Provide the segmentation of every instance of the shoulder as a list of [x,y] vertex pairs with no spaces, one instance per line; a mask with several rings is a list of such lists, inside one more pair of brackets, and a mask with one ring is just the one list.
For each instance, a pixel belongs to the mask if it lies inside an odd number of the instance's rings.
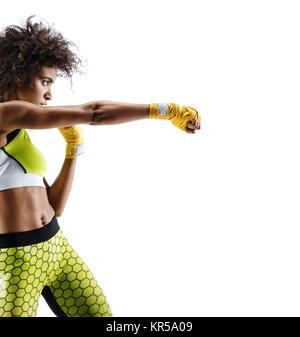
[[12,131],[14,130],[6,126],[6,120],[9,119],[9,118],[12,113],[17,107],[18,106],[17,101],[9,101],[5,102],[0,102],[0,137],[4,137]]
[[8,109],[10,104],[10,100],[9,102],[0,102],[0,147],[2,147],[3,142],[6,142],[6,136],[13,131],[15,130],[8,127],[5,127],[6,123],[5,122],[6,116],[9,112]]
[[0,130],[10,132],[15,129],[19,128],[20,129],[26,128],[36,117],[41,115],[40,113],[41,107],[35,104],[26,101],[16,100],[9,101],[0,103]]

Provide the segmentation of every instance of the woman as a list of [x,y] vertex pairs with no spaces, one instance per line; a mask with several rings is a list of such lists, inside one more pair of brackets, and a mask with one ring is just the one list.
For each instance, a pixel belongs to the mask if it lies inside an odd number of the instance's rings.
[[[111,310],[103,292],[87,266],[71,247],[58,225],[57,218],[62,214],[70,193],[78,155],[83,154],[83,139],[81,129],[77,124],[104,125],[127,122],[143,118],[169,119],[174,125],[188,133],[193,133],[200,128],[200,116],[197,110],[172,103],[166,104],[134,104],[104,101],[94,101],[79,105],[46,107],[47,101],[52,99],[51,88],[57,76],[72,77],[73,72],[78,71],[81,60],[69,49],[72,44],[59,33],[41,23],[31,23],[32,16],[27,19],[24,27],[10,26],[3,31],[0,37],[0,269],[0,316],[35,316],[41,293],[56,316],[112,316]],[[32,129],[58,128],[66,141],[66,157],[59,175],[50,187],[45,177],[47,165],[45,158],[30,140],[25,128]]]

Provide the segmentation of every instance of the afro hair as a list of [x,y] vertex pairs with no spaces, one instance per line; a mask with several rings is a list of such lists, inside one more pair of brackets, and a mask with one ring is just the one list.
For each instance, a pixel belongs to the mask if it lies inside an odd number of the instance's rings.
[[45,25],[43,22],[35,23],[30,22],[35,15],[32,15],[27,18],[24,26],[11,25],[4,28],[0,34],[0,102],[6,100],[8,94],[15,86],[17,82],[21,85],[28,81],[31,81],[42,66],[57,67],[57,77],[71,78],[71,87],[72,85],[72,77],[75,72],[81,73],[80,68],[82,61],[71,49],[75,44],[71,41],[65,39],[61,33],[56,31],[53,27]]

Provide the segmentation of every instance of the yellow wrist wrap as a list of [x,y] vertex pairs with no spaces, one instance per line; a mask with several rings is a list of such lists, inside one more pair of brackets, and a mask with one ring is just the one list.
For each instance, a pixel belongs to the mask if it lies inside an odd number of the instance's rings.
[[66,154],[65,158],[75,158],[80,155],[84,152],[83,135],[82,131],[80,127],[81,126],[74,125],[76,126],[71,126],[67,127],[59,128],[58,129],[63,136],[67,144],[66,145]]
[[[195,108],[187,106],[181,106],[175,103],[161,104],[151,103],[150,106],[149,118],[161,119],[170,120],[175,126],[184,131],[186,131],[188,122],[192,122],[193,123],[196,119],[201,120],[200,113]],[[165,112],[163,111],[166,106],[168,108]]]

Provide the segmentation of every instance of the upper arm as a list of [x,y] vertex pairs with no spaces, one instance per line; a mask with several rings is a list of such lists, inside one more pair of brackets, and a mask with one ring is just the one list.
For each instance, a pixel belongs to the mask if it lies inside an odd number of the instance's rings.
[[82,105],[57,106],[47,107],[42,107],[26,101],[13,100],[11,101],[0,103],[0,130],[29,129],[43,129],[63,127],[68,126],[85,123],[89,123],[92,115],[92,111],[86,111]]
[[11,101],[0,103],[0,130],[9,130],[20,129],[28,127],[23,124],[30,124],[30,119],[32,115],[37,114],[38,106],[28,102],[15,100]]

